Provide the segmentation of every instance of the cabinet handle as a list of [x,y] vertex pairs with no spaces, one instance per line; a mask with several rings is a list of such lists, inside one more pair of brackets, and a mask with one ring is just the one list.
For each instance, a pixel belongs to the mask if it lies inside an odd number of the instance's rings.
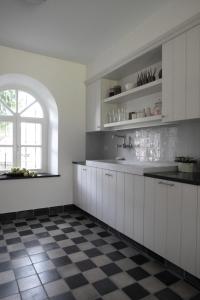
[[99,126],[98,124],[97,129],[100,129],[100,125]]
[[112,177],[112,175],[108,173],[105,173],[106,176]]
[[157,183],[163,185],[164,185],[172,187],[175,185],[171,183],[168,183],[160,181],[160,182]]
[[86,171],[86,168],[83,168],[82,171]]

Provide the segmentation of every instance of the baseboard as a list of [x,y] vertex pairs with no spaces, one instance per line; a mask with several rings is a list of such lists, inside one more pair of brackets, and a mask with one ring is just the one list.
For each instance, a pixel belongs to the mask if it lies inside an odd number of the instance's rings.
[[28,210],[13,212],[0,214],[0,222],[9,222],[10,220],[26,218],[31,218],[37,216],[44,215],[51,216],[68,211],[77,209],[75,205],[73,204],[69,204],[67,205],[66,205],[50,207],[41,208]]

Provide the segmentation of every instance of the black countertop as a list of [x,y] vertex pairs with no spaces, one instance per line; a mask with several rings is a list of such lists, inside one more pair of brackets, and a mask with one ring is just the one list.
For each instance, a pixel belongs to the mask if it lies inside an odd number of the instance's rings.
[[86,165],[86,162],[84,161],[73,161],[72,164],[85,165]]
[[200,172],[189,173],[177,172],[160,172],[158,173],[145,173],[144,176],[154,178],[166,180],[178,182],[195,185],[200,185]]
[[14,180],[29,179],[34,179],[45,178],[56,177],[60,177],[60,175],[58,174],[42,173],[38,173],[36,177],[25,177],[21,176],[17,177],[16,175],[16,177],[7,175],[3,174],[5,175],[0,175],[0,181],[3,180]]

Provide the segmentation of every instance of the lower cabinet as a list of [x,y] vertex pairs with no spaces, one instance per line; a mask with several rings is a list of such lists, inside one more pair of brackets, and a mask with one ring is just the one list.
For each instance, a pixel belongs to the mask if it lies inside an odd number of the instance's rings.
[[98,218],[110,226],[175,264],[179,266],[186,271],[200,278],[200,187],[193,185],[186,184],[156,179],[120,172],[79,165],[74,165],[74,202],[77,206]]
[[108,170],[103,170],[102,175],[103,176],[102,183],[102,218],[105,223],[114,228],[115,228],[115,223],[116,217],[115,219],[116,213],[116,172]]
[[197,203],[197,187],[192,185],[147,178],[145,180],[145,192],[144,215],[144,246],[150,249],[183,269],[196,276],[199,276],[197,269],[199,265],[197,254],[200,251],[197,251],[197,230],[198,226],[197,211],[198,206]]

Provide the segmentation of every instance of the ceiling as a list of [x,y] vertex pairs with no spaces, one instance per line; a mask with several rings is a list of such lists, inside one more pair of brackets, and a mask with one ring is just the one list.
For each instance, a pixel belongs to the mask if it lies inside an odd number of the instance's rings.
[[167,3],[174,0],[48,0],[39,5],[29,3],[28,0],[0,0],[0,45],[7,46],[59,58],[75,61],[85,64],[90,62],[107,48],[114,43],[124,35],[134,31],[134,28],[163,7]]

